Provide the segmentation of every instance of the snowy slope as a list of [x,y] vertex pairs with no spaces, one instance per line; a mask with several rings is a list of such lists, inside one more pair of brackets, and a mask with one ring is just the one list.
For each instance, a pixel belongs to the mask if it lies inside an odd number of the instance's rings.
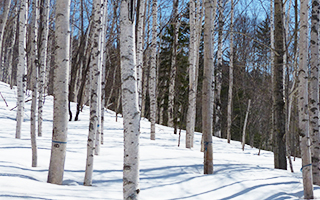
[[[192,150],[184,148],[185,131],[182,131],[181,142],[182,146],[178,147],[178,136],[173,134],[173,128],[156,125],[156,140],[152,142],[149,138],[150,123],[144,118],[141,122],[140,175],[140,185],[141,191],[140,199],[144,200],[189,199],[237,199],[241,200],[282,199],[298,199],[303,197],[302,179],[300,170],[301,162],[299,158],[294,163],[295,174],[287,171],[273,169],[273,153],[261,150],[261,155],[257,156],[258,150],[247,146],[243,153],[240,143],[233,141],[229,144],[223,139],[213,138],[214,154],[214,175],[203,175],[203,154],[199,151],[201,135],[196,132],[195,139],[195,146]],[[104,129],[104,144],[101,149],[101,155],[94,158],[94,164],[93,187],[82,186],[84,175],[86,156],[86,146],[89,120],[89,110],[86,106],[80,116],[80,122],[69,122],[67,154],[64,177],[64,184],[60,186],[46,183],[50,155],[52,124],[52,113],[53,101],[52,97],[46,97],[44,112],[44,130],[43,137],[37,138],[38,150],[38,167],[32,169],[31,164],[30,119],[29,121],[31,102],[26,103],[25,119],[22,130],[22,140],[15,139],[15,121],[16,109],[10,111],[16,104],[16,89],[11,90],[7,84],[0,83],[0,91],[8,104],[8,108],[0,95],[0,199],[80,199],[122,199],[122,175],[123,139],[122,118],[118,118],[118,122],[115,121],[115,113],[106,110]],[[316,186],[315,191],[316,196],[320,198],[320,187]],[[75,104],[72,108],[75,112]]]

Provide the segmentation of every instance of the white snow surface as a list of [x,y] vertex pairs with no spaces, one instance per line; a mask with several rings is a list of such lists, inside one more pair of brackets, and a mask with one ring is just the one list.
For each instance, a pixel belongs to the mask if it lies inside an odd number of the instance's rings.
[[[276,199],[303,199],[303,189],[300,158],[293,161],[294,172],[273,169],[273,152],[264,151],[258,156],[258,149],[247,146],[242,152],[240,142],[232,141],[229,145],[225,139],[213,138],[214,162],[214,175],[203,175],[203,155],[200,151],[201,133],[195,133],[195,143],[193,149],[185,149],[185,131],[181,131],[181,144],[178,148],[178,135],[174,134],[172,128],[156,125],[156,141],[150,141],[150,124],[148,120],[142,118],[141,123],[140,152],[140,200],[146,200],[201,199],[205,200],[218,199],[260,200],[265,199],[269,200]],[[61,199],[65,200],[74,199],[122,199],[123,135],[123,126],[121,116],[116,123],[115,113],[111,111],[105,111],[104,133],[104,144],[101,148],[101,155],[94,157],[93,186],[83,186],[86,157],[87,140],[89,121],[89,108],[85,106],[80,116],[80,121],[73,121],[69,122],[67,151],[63,185],[47,184],[48,168],[49,164],[52,132],[53,100],[51,96],[46,97],[44,106],[43,137],[37,137],[38,153],[38,166],[33,168],[31,164],[30,117],[31,100],[25,104],[25,120],[22,126],[22,139],[15,139],[16,119],[16,109],[10,110],[16,106],[16,88],[12,89],[7,84],[0,82],[0,92],[4,98],[0,97],[0,199]],[[320,198],[320,187],[314,186],[315,197]],[[71,104],[74,116],[76,104]],[[27,94],[26,99],[30,99],[31,97]]]

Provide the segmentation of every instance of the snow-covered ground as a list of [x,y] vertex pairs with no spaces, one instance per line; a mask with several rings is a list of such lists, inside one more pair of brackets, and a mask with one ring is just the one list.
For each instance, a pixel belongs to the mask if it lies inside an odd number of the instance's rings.
[[[150,123],[144,118],[141,122],[140,159],[140,199],[144,200],[191,199],[201,199],[205,200],[220,199],[258,200],[267,199],[298,199],[303,197],[303,190],[300,158],[293,162],[295,172],[273,169],[273,156],[272,152],[262,151],[259,157],[257,149],[246,146],[245,151],[241,150],[240,142],[232,141],[230,145],[223,139],[213,138],[214,160],[214,175],[203,175],[203,153],[199,152],[201,136],[199,132],[195,134],[195,144],[193,149],[186,149],[184,145],[185,131],[181,132],[181,146],[178,147],[178,135],[173,135],[173,129],[164,126],[156,125],[156,141],[150,141]],[[52,116],[53,98],[47,96],[44,107],[44,130],[43,137],[37,137],[38,153],[38,167],[31,168],[30,115],[30,102],[26,103],[25,119],[22,129],[22,139],[15,139],[16,115],[16,109],[10,111],[16,104],[16,91],[11,89],[7,84],[0,83],[0,92],[4,98],[0,97],[0,199],[61,199],[65,200],[74,199],[122,199],[122,178],[123,140],[122,117],[116,123],[115,112],[105,111],[104,138],[104,144],[101,149],[101,155],[94,158],[93,186],[83,186],[86,157],[86,148],[89,120],[89,108],[85,107],[80,116],[80,121],[69,122],[67,153],[63,185],[46,184],[50,155],[52,124]],[[320,198],[320,187],[316,186],[314,189],[316,197]],[[75,103],[73,106],[73,111],[75,111]],[[8,107],[3,99],[8,103]]]

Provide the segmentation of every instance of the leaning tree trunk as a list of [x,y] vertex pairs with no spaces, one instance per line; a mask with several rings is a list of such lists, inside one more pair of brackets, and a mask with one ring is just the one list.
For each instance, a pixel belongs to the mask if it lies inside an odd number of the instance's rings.
[[52,141],[51,154],[48,177],[48,183],[58,184],[62,184],[64,169],[65,160],[66,154],[67,136],[68,124],[68,88],[69,66],[69,52],[70,34],[69,29],[70,7],[70,0],[56,0],[56,6],[55,10],[56,20],[55,40],[56,44],[55,49],[55,59],[54,82],[54,105],[53,128]]
[[310,74],[309,105],[310,117],[309,115],[310,120],[309,124],[310,128],[309,127],[311,138],[311,142],[312,146],[311,147],[313,183],[320,186],[320,174],[319,161],[320,151],[319,124],[319,110],[318,106],[319,100],[319,60],[318,62],[319,56],[319,43],[318,39],[319,23],[319,14],[320,4],[319,0],[313,0],[312,3],[311,31],[310,52],[311,52],[310,63],[311,71],[310,69]]
[[16,129],[16,138],[19,139],[21,138],[21,126],[24,119],[24,100],[25,96],[26,78],[26,67],[27,69],[26,62],[26,33],[28,13],[27,11],[28,9],[28,4],[26,0],[21,0],[20,2],[19,25],[19,41],[18,48],[19,54],[17,70],[17,109],[16,122],[17,120]]
[[213,157],[212,136],[212,125],[213,121],[212,116],[213,109],[212,100],[211,88],[212,80],[213,60],[212,45],[213,18],[213,0],[204,0],[205,12],[204,36],[204,67],[203,78],[204,76],[202,91],[202,130],[204,138],[204,174],[213,174]]
[[298,89],[298,97],[299,119],[299,133],[301,137],[300,143],[302,163],[302,169],[304,192],[304,199],[313,199],[313,188],[312,165],[310,147],[309,122],[308,97],[308,43],[308,1],[301,0],[300,3],[301,6],[300,11],[300,25],[299,56],[299,67],[298,76],[299,80]]
[[123,177],[123,199],[139,199],[139,143],[140,115],[138,98],[137,79],[135,60],[135,47],[134,24],[135,24],[134,17],[134,8],[128,5],[134,5],[134,0],[122,0],[121,4],[120,19],[120,43],[121,65],[122,100],[123,125],[124,129],[124,154]]
[[274,0],[274,11],[275,29],[274,33],[275,37],[275,46],[274,44],[275,50],[274,68],[273,83],[273,100],[274,122],[274,137],[273,135],[274,147],[273,149],[274,153],[274,165],[276,169],[287,169],[286,151],[286,147],[284,138],[285,130],[285,111],[284,113],[285,104],[283,98],[283,71],[284,39],[284,31],[282,11],[283,11],[282,6],[282,0]]
[[[101,35],[100,37],[101,29],[101,0],[94,0],[93,4],[92,13],[92,22],[93,40],[92,39],[93,47],[91,53],[91,57],[90,68],[91,72],[90,81],[90,117],[88,138],[87,145],[87,154],[85,175],[84,182],[84,186],[91,186],[92,184],[93,164],[95,148],[98,147],[94,145],[100,145],[100,139],[97,138],[100,137],[97,133],[101,133],[100,129],[99,118],[98,112],[102,111],[98,104],[101,104],[101,92],[101,68],[100,64],[101,64],[100,60],[102,52],[100,47],[101,45]],[[99,140],[98,143],[95,143],[96,140]]]
[[230,32],[230,52],[229,71],[229,83],[228,96],[227,115],[227,140],[229,144],[231,140],[231,134],[232,116],[232,105],[233,87],[233,41],[234,37],[233,30],[234,23],[233,25],[234,15],[234,4],[233,0],[231,0],[231,11]]
[[157,48],[157,0],[153,0],[152,3],[152,33],[151,54],[151,58],[150,64],[151,62],[150,71],[149,87],[150,107],[150,112],[151,130],[151,134],[150,136],[151,140],[155,140],[155,128],[157,108],[156,87],[156,72],[157,64],[156,66]]

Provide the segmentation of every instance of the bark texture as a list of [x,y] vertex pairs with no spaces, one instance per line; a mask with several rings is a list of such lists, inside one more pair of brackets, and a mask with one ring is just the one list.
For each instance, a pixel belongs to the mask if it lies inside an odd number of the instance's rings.
[[19,139],[21,138],[21,127],[22,123],[24,120],[24,104],[25,106],[24,100],[25,96],[26,78],[26,71],[27,67],[26,56],[26,31],[27,25],[28,11],[27,13],[28,8],[28,4],[26,0],[21,0],[20,2],[19,25],[19,37],[18,35],[19,41],[18,48],[19,54],[17,70],[17,109],[16,122],[17,120],[16,129],[16,138]]
[[213,107],[211,97],[212,99],[212,92],[211,87],[212,81],[213,59],[212,46],[213,16],[213,0],[204,0],[205,12],[204,36],[204,76],[202,92],[202,129],[204,140],[204,174],[213,174],[213,159],[212,136],[212,125],[213,121],[212,117]]
[[284,112],[285,107],[283,91],[283,67],[284,61],[283,63],[284,49],[284,29],[282,12],[283,10],[282,8],[283,4],[282,0],[274,0],[274,11],[275,29],[274,33],[275,37],[275,55],[274,64],[273,87],[273,100],[274,122],[273,144],[274,146],[273,150],[274,154],[274,165],[276,169],[287,169],[286,148],[284,136],[285,132],[285,110]]
[[299,119],[299,133],[301,137],[300,143],[302,163],[302,170],[304,193],[304,199],[313,199],[313,188],[312,165],[310,147],[309,122],[308,97],[308,60],[307,62],[308,54],[308,44],[307,40],[308,36],[308,1],[301,0],[300,3],[301,7],[300,12],[300,29],[299,52],[299,58],[298,81],[299,79],[298,87],[298,91],[299,99],[298,97]]
[[123,128],[124,126],[124,154],[123,177],[123,199],[139,199],[139,146],[140,124],[140,115],[138,99],[137,74],[135,62],[136,58],[135,53],[135,44],[134,21],[134,8],[130,6],[134,5],[134,0],[122,0],[121,4],[120,19],[120,28],[121,32],[120,37],[121,72],[122,94]]
[[54,82],[54,104],[53,127],[52,141],[51,154],[48,177],[48,183],[58,184],[62,184],[63,178],[65,160],[66,152],[67,141],[68,119],[68,88],[69,66],[69,54],[70,34],[69,30],[70,8],[70,0],[56,0],[56,5],[55,9],[56,21],[55,40],[56,42],[55,59]]

